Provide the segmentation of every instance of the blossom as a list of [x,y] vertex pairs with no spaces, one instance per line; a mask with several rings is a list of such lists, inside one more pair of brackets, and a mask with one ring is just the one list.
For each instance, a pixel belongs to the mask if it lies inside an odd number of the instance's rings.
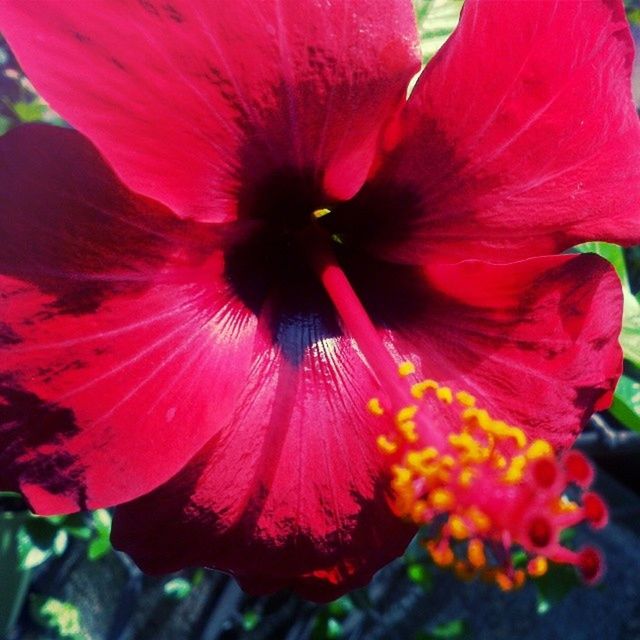
[[[407,84],[419,67],[411,1],[256,0],[94,0],[90,3],[40,0],[37,11],[20,0],[0,0],[0,27],[34,85],[76,131],[39,125],[15,129],[0,139],[0,350],[0,487],[22,491],[36,513],[47,514],[116,505],[113,538],[146,572],[159,573],[202,564],[231,572],[253,593],[289,586],[308,597],[329,598],[367,581],[374,571],[400,553],[415,529],[396,517],[385,457],[377,448],[384,429],[370,410],[370,398],[399,411],[411,398],[395,369],[408,361],[418,377],[471,393],[486,410],[560,450],[569,445],[592,410],[607,406],[622,364],[618,342],[621,297],[614,270],[594,255],[554,255],[588,238],[630,243],[639,238],[640,133],[628,86],[633,50],[620,1],[571,2],[466,0],[459,28],[424,71],[407,100]],[[445,410],[420,425],[424,438],[441,439],[453,428]]]

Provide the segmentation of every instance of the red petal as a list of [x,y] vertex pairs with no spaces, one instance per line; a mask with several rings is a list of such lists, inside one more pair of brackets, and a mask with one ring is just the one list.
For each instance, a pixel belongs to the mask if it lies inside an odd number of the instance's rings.
[[592,411],[607,407],[621,370],[622,356],[618,341],[622,304],[619,280],[608,263],[594,255],[564,256],[531,259],[506,265],[497,265],[474,261],[428,267],[427,274],[437,293],[425,303],[425,310],[417,324],[393,336],[403,358],[421,360],[422,375],[449,385],[455,390],[467,390],[496,418],[524,427],[531,438],[545,438],[558,447],[569,446]]
[[322,338],[300,356],[293,357],[298,344],[327,334],[318,317],[280,327],[278,334],[282,349],[264,352],[254,363],[252,380],[227,426],[179,475],[150,494],[117,509],[113,532],[114,545],[130,554],[146,573],[170,572],[189,565],[216,567],[235,574],[245,589],[259,593],[289,586],[310,599],[328,599],[367,582],[374,571],[402,552],[413,530],[399,521],[388,508],[385,496],[384,461],[375,446],[377,425],[365,408],[375,389],[373,378],[348,338]]
[[246,380],[257,320],[232,300],[221,277],[222,264],[207,226],[181,221],[160,205],[128,192],[109,170],[93,147],[77,132],[52,127],[34,126],[15,130],[0,139],[0,411],[0,485],[21,488],[39,513],[53,513],[122,502],[147,492],[174,474],[214,433],[227,418],[239,390]]
[[478,258],[501,262],[556,252],[586,240],[600,239],[626,244],[640,241],[640,126],[629,90],[633,46],[620,0],[593,0],[586,2],[505,2],[466,0],[459,28],[425,70],[404,112],[386,141],[394,148],[372,186],[371,202],[363,206],[364,217],[371,217],[378,193],[402,187],[406,201],[393,209],[393,225],[405,228],[402,237],[379,230],[374,241],[379,251],[396,261],[418,264],[437,259],[447,261]]
[[61,115],[93,140],[129,188],[160,200],[181,215],[222,222],[235,214],[238,188],[284,166],[316,171],[331,197],[349,197],[360,187],[368,171],[382,124],[404,100],[407,82],[418,69],[415,20],[410,0],[378,0],[354,4],[345,0],[202,2],[194,0],[122,0],[93,0],[79,7],[65,0],[39,0],[37,10],[19,0],[0,0],[0,27],[30,78]]

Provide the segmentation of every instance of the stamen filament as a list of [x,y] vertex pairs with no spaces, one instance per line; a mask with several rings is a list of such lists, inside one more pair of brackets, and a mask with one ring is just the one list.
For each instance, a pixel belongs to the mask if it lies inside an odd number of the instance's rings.
[[344,272],[337,262],[333,254],[320,239],[313,248],[312,263],[323,286],[334,305],[344,326],[355,341],[381,385],[388,393],[394,405],[404,407],[413,404],[413,400],[409,392],[398,376],[398,365],[391,356],[367,312]]

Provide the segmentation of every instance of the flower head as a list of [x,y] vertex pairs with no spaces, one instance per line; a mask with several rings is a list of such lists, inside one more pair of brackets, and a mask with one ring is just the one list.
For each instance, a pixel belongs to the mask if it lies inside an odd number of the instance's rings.
[[[595,238],[627,243],[639,238],[640,129],[628,88],[632,48],[621,3],[616,0],[550,3],[467,0],[458,30],[424,71],[407,101],[406,86],[419,67],[411,0],[377,0],[355,3],[326,0],[145,0],[39,1],[37,11],[20,0],[0,0],[0,27],[36,88],[77,131],[39,126],[18,128],[0,139],[0,486],[22,491],[39,514],[115,505],[114,542],[151,573],[204,564],[232,572],[252,592],[290,586],[307,596],[325,598],[367,581],[375,570],[400,552],[415,528],[402,523],[389,505],[388,461],[375,444],[385,429],[367,408],[369,399],[379,397],[380,408],[411,405],[410,392],[397,376],[397,363],[411,361],[418,377],[473,394],[479,406],[521,428],[528,442],[543,439],[559,450],[569,445],[592,410],[607,405],[620,369],[620,290],[613,270],[596,256],[553,255],[580,241]],[[456,448],[449,436],[465,437],[460,425],[435,412],[424,446]],[[488,483],[498,474],[485,465],[478,470]]]

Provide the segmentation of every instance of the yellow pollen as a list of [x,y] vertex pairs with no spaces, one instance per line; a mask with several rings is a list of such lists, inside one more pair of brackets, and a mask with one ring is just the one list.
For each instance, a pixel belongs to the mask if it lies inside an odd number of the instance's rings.
[[317,209],[312,212],[312,216],[316,219],[322,218],[323,217],[331,213],[331,210],[327,208],[319,208],[321,209]]
[[467,463],[471,462],[476,463],[485,462],[488,458],[491,451],[487,448],[481,446],[479,442],[468,433],[465,432],[457,434],[450,434],[449,441],[452,446],[461,451],[460,459],[463,463]]
[[527,439],[526,435],[523,430],[516,427],[509,427],[507,435],[513,438],[517,442],[518,447],[523,448],[527,445]]
[[398,372],[401,377],[406,377],[415,373],[416,369],[412,362],[406,361],[401,363],[398,367]]
[[427,509],[427,503],[423,500],[417,500],[413,506],[411,512],[411,516],[414,522],[423,521],[425,512]]
[[429,503],[435,508],[443,511],[451,509],[455,503],[455,499],[452,492],[443,488],[437,488],[429,494]]
[[427,379],[414,384],[413,384],[410,391],[412,396],[417,399],[422,399],[425,393],[429,390],[436,390],[440,387],[436,381],[429,379]]
[[533,460],[551,455],[552,455],[553,451],[551,445],[547,441],[538,439],[532,442],[528,448],[525,454],[529,460]]
[[507,461],[505,457],[502,455],[498,453],[494,453],[493,460],[492,458],[493,466],[497,469],[505,469],[507,465]]
[[476,569],[471,565],[463,561],[458,560],[454,566],[454,571],[457,577],[461,580],[465,582],[469,582],[475,577],[476,573]]
[[461,517],[456,515],[451,515],[448,520],[448,526],[450,531],[453,538],[459,540],[463,540],[469,537],[469,528]]
[[396,415],[396,424],[398,427],[402,423],[413,419],[418,411],[418,405],[407,405],[399,410]]
[[453,552],[449,545],[443,542],[438,544],[432,541],[426,542],[426,548],[435,564],[442,567],[450,565],[454,562],[455,557]]
[[557,501],[554,506],[554,510],[558,513],[570,513],[574,512],[579,509],[579,505],[575,502],[571,501],[565,496],[561,496]]
[[380,451],[386,454],[391,454],[395,453],[398,449],[397,443],[393,442],[383,435],[379,435],[376,441],[378,448]]
[[474,407],[476,402],[475,397],[465,391],[458,391],[456,394],[456,399],[463,405],[467,407]]
[[458,481],[459,485],[465,488],[470,487],[475,477],[474,471],[470,468],[463,468],[458,477]]
[[508,575],[502,571],[496,571],[494,578],[496,583],[502,591],[506,592],[510,591],[515,587],[514,583]]
[[394,488],[403,487],[407,485],[411,482],[412,476],[411,471],[405,467],[398,465],[392,465],[392,472],[393,476],[392,484]]
[[489,517],[476,506],[472,506],[467,509],[466,514],[465,514],[469,521],[474,525],[475,529],[478,533],[483,533],[487,531],[491,528],[491,521]]
[[407,420],[398,424],[398,429],[400,432],[409,443],[414,443],[418,441],[419,437],[416,431],[417,426],[415,422],[411,420]]
[[367,408],[369,412],[376,416],[380,416],[384,415],[384,410],[381,405],[379,398],[374,397],[369,400],[367,404]]
[[510,484],[519,482],[522,479],[524,470],[527,463],[526,457],[522,455],[517,455],[512,458],[508,468],[503,477],[504,482]]
[[406,457],[407,465],[418,474],[425,475],[429,472],[429,466],[424,465],[438,457],[438,451],[433,447],[427,447],[421,450],[409,452]]
[[449,387],[441,387],[436,390],[436,395],[438,399],[447,404],[453,404],[453,393]]
[[474,568],[478,569],[484,567],[486,564],[486,557],[483,544],[481,540],[474,538],[469,541],[468,545],[467,554],[469,562]]
[[514,588],[518,589],[522,587],[526,579],[526,574],[521,568],[515,571],[513,580],[514,582]]
[[476,424],[484,430],[488,431],[494,422],[488,413],[485,409],[478,409],[474,407],[470,407],[463,410],[462,417],[463,421],[472,424],[478,423]]
[[546,574],[548,570],[548,562],[546,558],[542,556],[537,556],[529,561],[527,565],[527,571],[531,576],[536,577],[540,577]]

